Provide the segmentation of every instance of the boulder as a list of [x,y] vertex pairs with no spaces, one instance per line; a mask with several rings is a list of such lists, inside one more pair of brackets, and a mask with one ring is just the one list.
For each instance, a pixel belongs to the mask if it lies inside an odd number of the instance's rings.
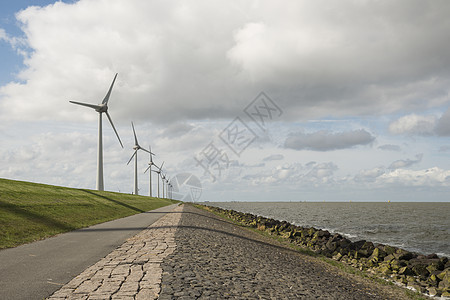
[[432,297],[439,297],[441,294],[441,292],[434,287],[431,287],[426,290],[428,290],[428,294]]
[[396,259],[399,260],[407,260],[407,261],[412,259],[416,257],[417,257],[417,255],[411,252],[407,251],[403,249],[397,249],[397,251],[393,254]]
[[394,255],[392,254],[388,254],[390,255],[386,255],[384,258],[385,263],[386,262],[390,262],[395,259]]
[[421,277],[424,278],[428,277],[430,274],[428,270],[427,269],[427,265],[423,264],[417,264],[413,266],[412,265],[412,270],[416,275]]
[[444,277],[449,277],[450,275],[450,268],[448,268],[444,270],[437,275],[437,276],[441,281],[442,279],[443,281]]
[[388,253],[387,254],[387,255],[392,254],[394,254],[397,250],[397,248],[387,245],[378,245],[383,248],[384,252]]
[[386,252],[385,252],[381,249],[377,247],[377,248],[374,249],[370,257],[370,261],[371,260],[374,262],[378,262],[382,260],[386,255]]
[[338,247],[343,249],[347,249],[348,250],[350,248],[351,242],[350,240],[346,238],[343,238],[336,243],[338,243]]
[[450,269],[447,269],[437,276],[437,278],[442,281],[439,282],[439,288],[444,289],[450,289]]
[[352,250],[357,250],[361,249],[366,242],[365,240],[360,240],[350,244],[349,247]]
[[338,253],[332,257],[334,260],[340,261],[342,259],[343,255],[340,253]]
[[440,280],[438,279],[436,275],[432,274],[429,278],[428,276],[427,282],[426,282],[428,286],[437,287]]
[[327,249],[333,252],[337,249],[337,244],[338,243],[334,242],[331,238],[326,244]]
[[392,271],[389,266],[390,265],[384,264],[382,265],[378,268],[378,272],[384,275],[388,275],[392,274]]
[[410,276],[414,275],[414,273],[410,267],[406,266],[399,268],[398,274],[403,275]]
[[444,270],[445,264],[440,260],[437,260],[430,262],[427,267],[427,270],[431,273],[435,271],[440,271]]

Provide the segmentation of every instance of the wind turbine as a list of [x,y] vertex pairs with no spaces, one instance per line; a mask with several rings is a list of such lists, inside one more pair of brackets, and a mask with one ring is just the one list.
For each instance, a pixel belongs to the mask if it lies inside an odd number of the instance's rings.
[[161,175],[163,164],[164,166],[164,161],[161,166],[162,167],[159,167],[155,165],[158,170],[152,172],[154,172],[158,174],[158,190],[157,188],[158,194],[158,198],[160,198],[160,183],[159,185],[160,180],[159,180]]
[[98,132],[98,149],[97,172],[97,176],[96,189],[100,191],[104,191],[103,168],[103,155],[102,132],[102,113],[106,113],[106,114],[111,125],[123,149],[123,145],[118,134],[110,116],[108,112],[108,103],[114,83],[118,74],[116,73],[111,85],[105,97],[101,103],[97,105],[79,102],[73,101],[68,102],[79,105],[88,107],[94,109],[99,113]]
[[169,191],[170,181],[168,176],[166,179],[166,198],[169,198]]
[[133,146],[134,152],[127,164],[128,165],[134,157],[135,158],[134,185],[134,194],[137,195],[138,195],[138,182],[137,163],[137,154],[138,150],[142,150],[151,154],[154,154],[151,152],[141,147],[138,142],[134,126],[133,122],[131,122],[134,136],[135,141],[135,145]]
[[172,199],[172,192],[173,186],[171,182],[169,182],[169,199]]
[[148,164],[149,165],[145,171],[144,170],[144,174],[149,170],[150,170],[149,175],[149,196],[152,197],[152,176],[151,172],[152,172],[151,168],[153,165],[156,166],[153,161],[152,158],[153,155],[155,155],[151,153],[151,146],[149,146],[150,156],[150,160]]
[[165,198],[165,183],[166,179],[165,174],[161,172],[162,189],[162,198]]

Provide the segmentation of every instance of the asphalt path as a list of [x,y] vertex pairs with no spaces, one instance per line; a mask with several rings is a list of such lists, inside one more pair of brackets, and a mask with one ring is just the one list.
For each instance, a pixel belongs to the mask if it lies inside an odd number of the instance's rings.
[[178,204],[175,204],[147,212],[104,223],[60,235],[40,241],[10,249],[0,250],[0,299],[42,299],[49,296],[87,268],[95,263],[118,247],[128,238],[133,236],[146,228],[167,213],[171,212]]

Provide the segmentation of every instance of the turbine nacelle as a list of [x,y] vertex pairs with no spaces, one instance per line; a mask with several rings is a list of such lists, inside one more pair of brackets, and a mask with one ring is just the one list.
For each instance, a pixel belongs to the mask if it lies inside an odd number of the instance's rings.
[[99,103],[98,108],[94,109],[98,112],[101,113],[106,113],[108,109],[108,108],[107,104],[100,104]]

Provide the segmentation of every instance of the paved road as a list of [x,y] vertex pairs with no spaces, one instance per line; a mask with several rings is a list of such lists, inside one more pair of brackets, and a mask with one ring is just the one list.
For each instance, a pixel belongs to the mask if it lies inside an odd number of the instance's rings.
[[173,210],[177,205],[175,204],[144,213],[100,224],[44,240],[10,249],[0,250],[0,299],[42,299],[50,295],[87,268],[95,263],[118,247],[128,238],[143,230],[167,213]]

